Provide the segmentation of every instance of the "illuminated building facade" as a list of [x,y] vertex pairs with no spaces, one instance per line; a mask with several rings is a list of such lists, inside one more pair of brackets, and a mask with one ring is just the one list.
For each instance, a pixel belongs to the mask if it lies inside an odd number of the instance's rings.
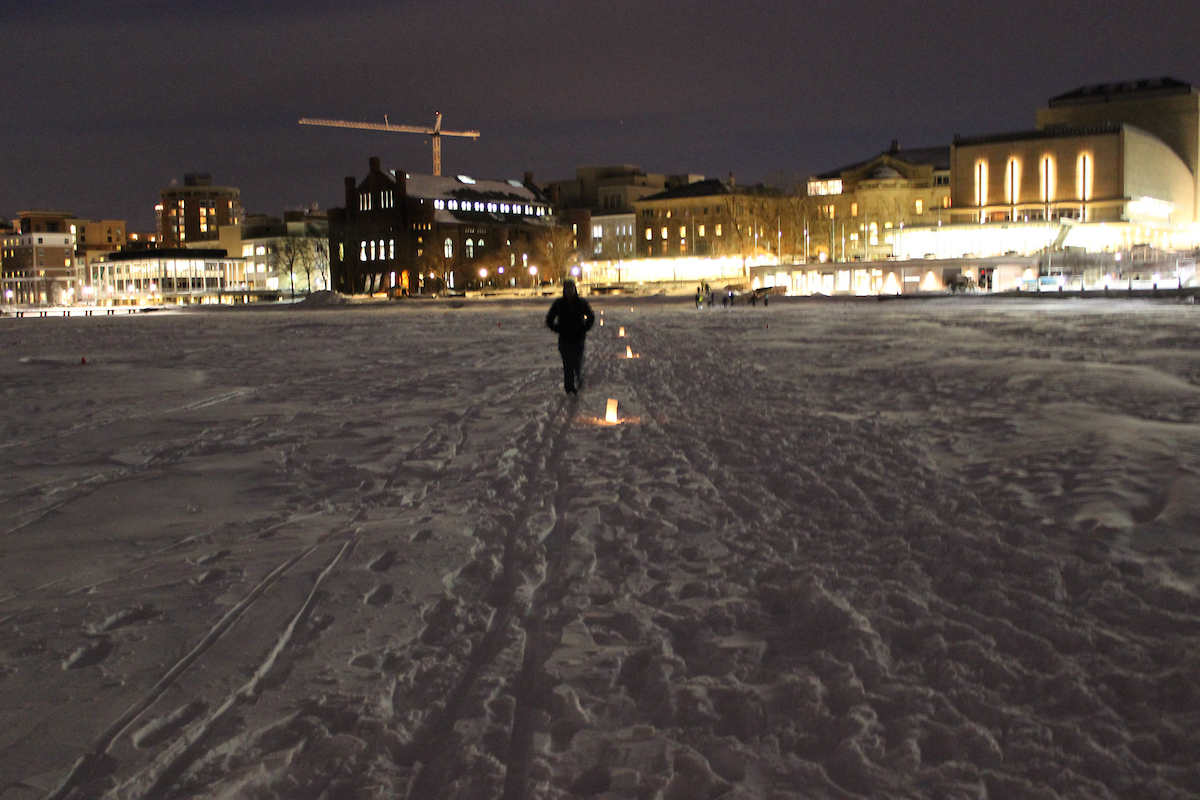
[[0,262],[0,288],[5,302],[19,304],[64,304],[73,302],[80,294],[81,284],[78,277],[75,255],[76,238],[71,228],[72,213],[52,211],[22,211],[3,241],[3,256]]
[[204,173],[185,174],[183,186],[173,185],[161,190],[160,202],[156,207],[159,228],[158,237],[162,247],[171,248],[193,246],[198,242],[218,242],[220,226],[239,224],[243,217],[239,189],[212,185],[211,175]]
[[844,261],[849,260],[873,260],[890,256],[903,228],[907,226],[933,224],[943,220],[951,204],[951,147],[937,147],[902,150],[894,140],[888,150],[864,161],[814,176],[808,181],[808,196],[816,204],[814,218],[808,221],[808,260]]
[[1110,125],[1129,125],[1151,134],[1178,156],[1191,174],[1195,183],[1191,203],[1193,217],[1188,220],[1177,214],[1177,222],[1200,222],[1200,89],[1170,77],[1160,78],[1081,87],[1050,99],[1046,108],[1039,110],[1037,116],[1037,129],[1044,131],[1066,127],[1092,127]]
[[550,202],[540,191],[521,181],[476,180],[466,176],[434,176],[382,170],[379,158],[371,157],[368,175],[361,181],[349,176],[345,181],[346,207],[329,211],[329,259],[333,289],[345,293],[415,293],[465,289],[468,284],[523,286],[536,280],[530,277],[556,219]]
[[[327,213],[314,208],[307,210],[286,212],[283,218],[251,214],[239,225],[220,226],[218,245],[232,256],[240,256],[244,262],[246,288],[251,291],[304,293],[329,289],[328,248],[329,225]],[[290,253],[279,250],[289,240],[301,244]]]
[[735,235],[734,217],[738,215],[739,191],[716,178],[691,183],[648,196],[634,203],[636,226],[636,250],[638,258],[663,258],[725,255],[739,249],[741,242]]
[[546,184],[543,189],[554,205],[558,216],[578,228],[577,246],[582,256],[602,260],[632,259],[636,251],[634,203],[646,197],[704,180],[704,175],[645,173],[638,165],[579,166],[575,178]]
[[255,298],[246,291],[243,259],[228,256],[225,250],[188,248],[165,248],[112,253],[95,265],[94,293],[89,299],[89,304],[104,306],[139,305],[170,303],[179,304],[244,302]]
[[1187,165],[1170,147],[1148,132],[1129,125],[1109,123],[1091,128],[1056,128],[955,140],[953,148],[953,205],[950,222],[970,223],[1051,221],[1065,219],[1085,223],[1142,221],[1172,225],[1191,223],[1194,217],[1195,182]]

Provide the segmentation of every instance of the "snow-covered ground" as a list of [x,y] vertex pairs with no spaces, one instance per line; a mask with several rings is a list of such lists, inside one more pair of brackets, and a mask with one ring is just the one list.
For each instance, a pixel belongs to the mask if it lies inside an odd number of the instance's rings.
[[[543,303],[482,301],[316,309],[262,309],[0,322],[0,798],[554,798],[1198,798],[1200,787],[1200,307],[1146,302],[967,300],[773,303],[770,307],[696,311],[686,302],[595,299],[606,323],[591,335],[583,395],[567,401]],[[618,399],[621,424],[604,424],[607,399]]]

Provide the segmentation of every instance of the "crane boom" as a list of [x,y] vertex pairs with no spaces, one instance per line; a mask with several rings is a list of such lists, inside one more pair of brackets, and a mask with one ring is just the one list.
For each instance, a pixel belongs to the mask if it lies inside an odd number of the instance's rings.
[[451,136],[477,139],[481,136],[479,131],[450,131],[441,129],[442,114],[437,112],[434,127],[403,125],[395,125],[387,122],[385,116],[385,123],[377,123],[311,118],[301,118],[298,124],[404,133],[418,133],[430,136],[432,141],[433,159],[433,174],[438,177],[441,173],[441,136]]

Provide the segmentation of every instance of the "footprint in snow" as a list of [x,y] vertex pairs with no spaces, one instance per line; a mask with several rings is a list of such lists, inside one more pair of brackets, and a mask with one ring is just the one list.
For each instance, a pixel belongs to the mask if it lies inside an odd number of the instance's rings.
[[387,550],[375,558],[368,564],[368,568],[372,571],[379,573],[387,572],[396,562],[396,551],[392,550]]
[[111,615],[98,625],[91,626],[91,632],[96,633],[107,632],[152,619],[159,616],[161,612],[157,611],[151,604],[145,604],[137,608],[123,609]]
[[113,650],[113,646],[107,636],[99,639],[86,643],[75,650],[64,660],[62,666],[64,670],[70,670],[81,669],[97,665],[106,660]]
[[227,574],[225,570],[221,569],[212,569],[202,573],[194,579],[194,583],[198,585],[206,585],[214,583],[222,579]]
[[365,596],[364,600],[367,604],[378,607],[384,605],[390,601],[394,593],[393,587],[388,584],[381,584],[373,589]]
[[196,560],[196,564],[200,566],[205,566],[214,563],[223,559],[231,554],[231,550],[227,549],[223,549],[218,552],[206,555]]

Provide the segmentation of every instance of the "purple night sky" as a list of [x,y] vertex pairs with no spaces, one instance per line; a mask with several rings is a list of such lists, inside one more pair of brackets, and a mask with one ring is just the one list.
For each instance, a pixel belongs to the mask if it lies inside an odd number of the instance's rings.
[[952,136],[1030,128],[1045,99],[1080,85],[1163,75],[1199,83],[1200,8],[1194,0],[1159,0],[1150,4],[1111,0],[885,3],[876,0],[704,2],[560,2],[232,0],[40,0],[7,7],[0,61],[0,126],[5,156],[0,191],[0,217],[28,208],[56,208],[86,216],[128,219],[132,230],[151,230],[158,189],[189,171],[211,172],[216,184],[240,186],[247,211],[274,214],[310,203],[339,206],[343,175],[364,173],[368,155],[380,155],[387,167],[428,172],[430,147],[424,137],[298,126],[301,116],[427,125],[440,110],[447,129],[479,129],[481,140],[445,139],[444,172],[504,179],[532,170],[539,181],[569,177],[582,164],[633,163],[655,172],[691,172],[752,182],[799,178],[874,154],[896,137],[906,147],[948,144]]

